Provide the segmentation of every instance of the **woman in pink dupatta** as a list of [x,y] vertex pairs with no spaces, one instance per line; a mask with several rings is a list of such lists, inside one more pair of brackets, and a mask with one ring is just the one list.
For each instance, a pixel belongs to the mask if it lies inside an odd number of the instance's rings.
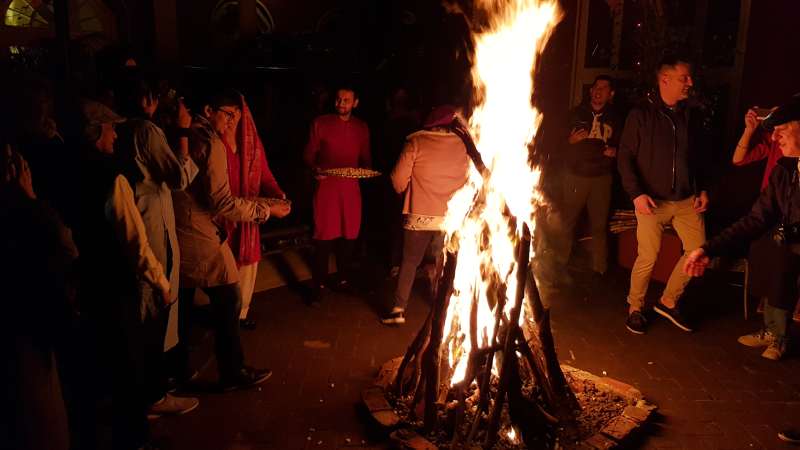
[[[260,139],[251,113],[243,96],[241,96],[241,108],[221,137],[227,152],[229,183],[233,196],[246,198],[261,197],[286,199],[286,195],[279,186],[268,165],[263,145]],[[236,222],[225,224],[229,235],[229,244],[237,260],[242,294],[242,306],[240,314],[240,323],[242,328],[253,329],[257,326],[255,320],[247,318],[254,290],[258,265],[261,257],[259,224],[253,223]]]

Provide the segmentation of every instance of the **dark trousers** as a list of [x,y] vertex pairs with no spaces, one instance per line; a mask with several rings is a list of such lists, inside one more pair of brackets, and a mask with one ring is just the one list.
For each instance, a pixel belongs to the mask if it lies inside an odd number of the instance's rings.
[[[238,283],[219,286],[200,288],[208,296],[210,301],[212,326],[214,331],[215,355],[217,359],[219,374],[221,379],[233,377],[242,369],[244,362],[243,351],[240,338],[239,319],[241,308],[241,291]],[[191,326],[191,310],[194,304],[195,288],[181,288],[179,292],[179,336],[180,344],[179,357],[187,370],[189,366],[188,359],[188,345]]]
[[404,230],[403,239],[403,247],[402,258],[395,295],[394,307],[404,309],[406,308],[416,276],[416,271],[429,249],[431,254],[435,255],[438,261],[441,256],[444,238],[444,234],[439,231],[428,231]]
[[314,288],[318,289],[327,284],[330,255],[335,252],[338,277],[343,280],[350,280],[349,268],[353,253],[355,240],[341,239],[334,240],[315,240],[315,248],[314,259],[312,269],[312,277]]
[[607,226],[611,195],[611,188],[612,180],[611,175],[604,175],[593,177],[583,177],[566,172],[563,177],[564,188],[561,205],[562,228],[555,242],[559,247],[555,253],[559,265],[563,268],[568,264],[575,236],[575,228],[582,212],[586,208],[590,225],[592,242],[592,269],[599,273],[605,273],[607,268]]
[[166,391],[164,370],[163,345],[167,316],[163,313],[152,316],[148,314],[142,319],[137,301],[126,299],[122,301],[118,320],[114,325],[114,331],[119,347],[114,355],[101,355],[110,358],[116,356],[113,397],[114,419],[113,441],[115,449],[128,449],[140,447],[149,438],[149,427],[146,414],[150,406],[162,397]]

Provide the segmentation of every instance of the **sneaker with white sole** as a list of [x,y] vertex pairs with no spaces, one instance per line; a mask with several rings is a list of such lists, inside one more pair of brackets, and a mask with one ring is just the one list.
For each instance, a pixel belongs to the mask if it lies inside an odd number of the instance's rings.
[[194,397],[178,397],[167,393],[163,398],[151,406],[148,412],[148,418],[156,418],[167,415],[182,415],[192,411],[199,406],[199,400]]
[[682,313],[678,305],[674,307],[670,308],[666,306],[663,303],[659,302],[652,307],[655,312],[671,321],[675,326],[684,331],[689,332],[693,331],[688,322]]
[[647,321],[645,317],[641,311],[636,310],[631,312],[630,312],[626,321],[626,328],[631,332],[635,334],[645,334],[647,326]]
[[775,339],[775,337],[772,332],[766,329],[762,329],[746,335],[738,337],[738,342],[745,346],[752,347],[765,347],[770,345]]
[[785,429],[778,433],[778,438],[783,441],[794,444],[800,444],[800,429]]
[[787,348],[786,339],[774,339],[764,351],[761,356],[767,359],[777,361],[781,359],[786,352]]
[[405,309],[394,307],[391,312],[380,319],[381,323],[385,325],[401,325],[405,323],[404,310]]

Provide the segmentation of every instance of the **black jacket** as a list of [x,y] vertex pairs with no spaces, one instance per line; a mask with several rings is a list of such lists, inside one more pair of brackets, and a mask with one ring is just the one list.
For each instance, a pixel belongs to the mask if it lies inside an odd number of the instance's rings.
[[699,109],[692,107],[685,102],[680,102],[674,110],[665,106],[657,94],[649,97],[631,110],[626,120],[618,151],[618,167],[622,180],[623,187],[632,200],[642,194],[647,194],[657,200],[682,200],[707,189],[708,181],[709,151],[705,133],[702,129]]
[[596,114],[601,127],[603,139],[591,138],[572,144],[568,144],[565,157],[566,166],[572,173],[582,176],[596,176],[612,174],[615,160],[602,154],[606,146],[617,148],[621,131],[621,123],[613,109],[608,105],[599,112],[595,113],[589,104],[583,103],[572,110],[570,120],[570,131],[577,129],[583,129],[590,132]]
[[[763,191],[749,213],[721,232],[715,237],[702,246],[706,254],[713,257],[724,253],[729,248],[742,241],[752,241],[782,223],[793,224],[800,222],[800,194],[798,187],[798,177],[797,158],[781,158],[771,173],[767,188]],[[800,253],[800,246],[794,244],[790,246],[795,253]]]
[[[800,190],[798,184],[797,158],[782,158],[772,171],[767,188],[763,191],[749,213],[702,246],[708,256],[721,255],[740,242],[753,241],[766,233],[765,238],[757,240],[752,247],[748,258],[755,269],[751,273],[750,292],[767,297],[770,306],[790,311],[797,302],[800,279],[800,244],[796,225],[800,224]],[[794,228],[795,232],[784,231],[785,243],[773,239],[777,226],[782,224],[788,230]]]

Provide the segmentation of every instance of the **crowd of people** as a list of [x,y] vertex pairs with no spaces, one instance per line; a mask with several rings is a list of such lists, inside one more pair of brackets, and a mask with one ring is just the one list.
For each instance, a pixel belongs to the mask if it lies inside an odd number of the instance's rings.
[[[290,215],[292,204],[272,173],[256,124],[243,93],[220,86],[185,99],[131,67],[118,72],[112,88],[77,102],[74,127],[66,135],[55,119],[52,96],[44,83],[20,94],[29,112],[4,137],[0,154],[1,242],[4,258],[3,285],[10,302],[3,331],[10,363],[2,381],[15,420],[0,427],[2,447],[39,449],[96,448],[98,411],[111,400],[114,449],[150,449],[149,418],[192,412],[200,404],[197,398],[174,393],[199,375],[190,363],[190,339],[196,290],[208,296],[220,390],[229,391],[263,384],[273,372],[247,365],[239,332],[258,326],[248,314],[262,252],[260,224]],[[745,131],[732,157],[735,165],[768,158],[761,196],[749,215],[707,242],[703,214],[709,206],[710,157],[690,94],[693,81],[689,62],[667,57],[657,69],[656,88],[624,117],[614,108],[615,80],[603,74],[595,79],[584,102],[573,110],[563,138],[561,188],[553,198],[537,254],[550,255],[557,272],[566,273],[580,215],[586,209],[592,241],[592,274],[602,284],[608,271],[608,222],[615,172],[635,209],[638,254],[631,273],[626,328],[636,335],[646,333],[649,313],[644,300],[666,225],[673,227],[685,250],[653,311],[686,332],[694,327],[681,308],[683,293],[692,276],[700,276],[711,258],[739,239],[756,240],[750,257],[782,262],[761,268],[764,329],[738,339],[743,345],[765,347],[764,357],[777,360],[786,354],[791,313],[798,299],[800,220],[797,159],[800,154],[800,96],[773,110],[750,109],[745,116]],[[444,240],[442,225],[449,199],[466,182],[470,163],[464,138],[466,123],[461,105],[451,102],[433,107],[423,120],[406,108],[405,90],[397,90],[386,104],[396,129],[382,129],[384,135],[396,135],[398,144],[375,158],[376,168],[388,173],[392,191],[379,193],[390,273],[397,280],[394,295],[379,322],[402,326],[418,269],[427,256],[438,266]],[[328,289],[354,292],[353,254],[362,229],[362,192],[358,179],[332,176],[328,169],[373,167],[369,125],[353,114],[359,104],[359,91],[351,85],[336,88],[333,112],[312,119],[302,157],[314,175],[312,284],[309,306],[319,306]],[[337,274],[330,276],[330,256],[336,255]],[[771,131],[751,141],[758,129]],[[37,317],[32,325],[18,317]]]

